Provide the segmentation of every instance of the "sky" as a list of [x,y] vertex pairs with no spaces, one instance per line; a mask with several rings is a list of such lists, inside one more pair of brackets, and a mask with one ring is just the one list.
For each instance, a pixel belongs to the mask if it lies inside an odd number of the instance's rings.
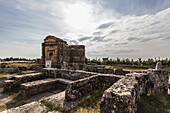
[[41,58],[41,44],[44,40],[46,36],[51,35],[55,36],[64,40],[68,42],[68,44],[74,45],[76,44],[85,45],[86,51],[86,57],[91,59],[96,58],[100,58],[107,57],[115,59],[116,57],[123,58],[127,58],[134,59],[141,58],[143,59],[159,57],[164,58],[170,58],[170,0],[59,0],[0,0],[0,58],[10,57]]

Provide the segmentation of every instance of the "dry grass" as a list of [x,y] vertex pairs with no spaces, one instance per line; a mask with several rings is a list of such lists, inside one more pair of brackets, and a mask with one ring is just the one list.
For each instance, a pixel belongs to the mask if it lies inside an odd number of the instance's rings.
[[28,70],[26,71],[22,71],[18,73],[9,73],[11,74],[4,73],[0,73],[0,81],[2,81],[6,79],[6,77],[10,76],[11,75],[19,75],[24,74],[33,73],[37,71],[32,71]]
[[35,63],[9,63],[5,66],[10,66],[10,68],[17,68],[19,66],[23,66],[27,67],[33,65],[35,65]]
[[0,88],[0,93],[4,92],[3,91],[3,88]]
[[6,105],[4,104],[0,104],[0,112],[1,112],[7,109]]
[[20,100],[19,101],[20,97],[21,91],[7,92],[3,93],[3,89],[1,87],[0,92],[1,93],[3,94],[1,96],[4,98],[0,99],[0,112],[1,112],[7,109],[9,107],[7,107],[9,103],[7,103],[15,99],[16,100],[17,98],[19,102]]
[[99,101],[98,103],[94,108],[90,107],[85,108],[81,107],[79,108],[75,111],[73,112],[76,113],[99,113],[100,112],[99,107]]
[[6,74],[2,74],[1,72],[0,77],[0,79],[2,79],[6,77],[8,75]]
[[13,99],[17,97],[21,94],[21,91],[17,91],[19,92],[15,92],[8,97],[11,99]]
[[144,96],[142,97],[140,103],[139,101],[138,113],[169,113],[170,111],[170,95],[166,94],[167,95],[153,94],[149,96]]

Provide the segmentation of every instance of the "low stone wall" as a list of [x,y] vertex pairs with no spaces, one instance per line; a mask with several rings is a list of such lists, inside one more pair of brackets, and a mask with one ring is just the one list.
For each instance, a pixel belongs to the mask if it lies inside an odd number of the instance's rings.
[[0,81],[0,88],[4,87],[3,86],[3,82]]
[[17,68],[0,68],[0,73],[17,73],[21,71]]
[[[22,96],[24,97],[28,97],[32,95],[40,93],[51,89],[56,88],[59,83],[58,81],[59,81],[56,77],[56,79],[49,78],[47,79],[39,80],[31,82],[23,83],[21,84]],[[65,87],[66,89],[66,84]],[[63,86],[64,88],[64,85]]]
[[99,73],[110,74],[114,74],[114,69],[110,68],[106,68],[105,66],[93,65],[85,65],[83,69],[84,71],[93,72]]
[[66,90],[66,94],[65,96],[66,100],[71,101],[73,101],[81,99],[81,98],[86,96],[88,95],[95,90],[98,89],[99,85],[104,83],[112,85],[114,83],[121,78],[123,77],[120,76],[105,74],[99,74],[83,79],[77,80],[77,81],[72,83],[67,86]]
[[162,70],[150,69],[147,71],[149,78],[150,76],[150,81],[155,85],[153,87],[156,92],[159,93],[163,93],[167,94],[168,90],[168,85],[169,77],[168,73],[169,75],[169,71]]
[[137,103],[140,101],[141,95],[146,94],[152,87],[156,92],[161,93],[167,93],[168,85],[168,71],[167,71],[151,69],[146,72],[148,73],[135,73],[127,74],[126,77],[121,79],[104,92],[100,106],[100,112],[103,113],[112,113],[110,112],[119,113],[136,113],[137,111]]
[[5,80],[3,84],[4,90],[7,91],[12,89],[19,88],[21,83],[29,82],[35,80],[37,80],[45,78],[46,77],[41,74],[43,73],[31,73],[31,74],[17,75],[13,76],[9,78],[7,79],[9,80]]
[[64,69],[50,68],[46,68],[42,69],[43,76],[44,75],[48,78],[63,78],[71,80],[76,80],[81,79],[95,75],[96,75],[96,73],[83,71],[79,70],[70,70]]

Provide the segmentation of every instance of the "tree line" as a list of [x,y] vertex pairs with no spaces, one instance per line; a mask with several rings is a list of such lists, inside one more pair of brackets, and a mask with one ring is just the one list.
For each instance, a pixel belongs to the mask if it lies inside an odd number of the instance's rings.
[[[31,59],[23,58],[18,58],[8,57],[1,60],[8,61],[33,61]],[[33,60],[34,60],[34,59],[33,58]]]
[[157,60],[157,58],[153,59],[154,58],[149,58],[146,60],[142,60],[142,58],[138,58],[137,60],[129,59],[130,58],[123,59],[117,58],[115,59],[110,59],[104,60],[98,59],[94,59],[90,60],[92,59],[87,59],[87,63],[95,63],[99,65],[115,65],[119,64],[126,65],[140,65],[149,66],[156,65],[157,62],[161,62],[164,66],[170,66],[170,58],[162,59],[158,58]]

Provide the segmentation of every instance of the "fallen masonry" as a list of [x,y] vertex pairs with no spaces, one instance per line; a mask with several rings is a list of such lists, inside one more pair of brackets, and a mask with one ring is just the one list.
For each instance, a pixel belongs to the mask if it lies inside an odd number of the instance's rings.
[[[100,105],[100,113],[136,113],[138,109],[138,103],[140,100],[142,95],[146,95],[149,91],[153,90],[158,93],[168,93],[168,82],[169,78],[168,74],[169,72],[161,69],[160,66],[156,66],[160,68],[145,70],[139,73],[130,73],[123,76],[122,75],[108,74],[102,73],[98,73],[101,71],[93,72],[89,72],[81,70],[70,70],[66,69],[48,68],[44,68],[41,73],[36,73],[29,76],[27,75],[14,76],[8,80],[4,82],[4,89],[11,90],[17,88],[22,90],[23,97],[28,97],[35,94],[48,91],[48,90],[52,90],[60,84],[64,87],[63,92],[44,98],[53,104],[58,105],[62,107],[70,109],[71,108],[76,107],[77,103],[81,102],[83,98],[87,97],[89,95],[98,88],[102,84],[109,84],[110,86],[104,93]],[[41,101],[34,102],[14,108],[9,109],[5,112],[13,113],[14,112],[18,113],[25,112],[38,112],[42,113],[44,111],[48,110],[49,108],[43,105]]]

